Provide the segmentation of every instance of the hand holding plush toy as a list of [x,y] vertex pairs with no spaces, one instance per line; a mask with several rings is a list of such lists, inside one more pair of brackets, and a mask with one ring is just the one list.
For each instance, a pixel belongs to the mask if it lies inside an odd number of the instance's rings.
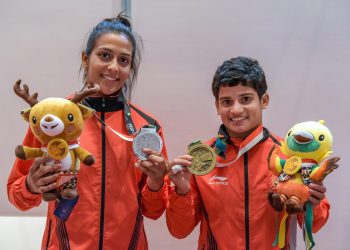
[[[268,158],[269,169],[275,174],[270,184],[272,190],[268,196],[269,201],[274,209],[280,212],[286,210],[280,225],[280,230],[284,227],[285,221],[289,214],[299,213],[304,211],[304,206],[306,203],[306,219],[305,223],[306,231],[306,239],[310,241],[309,247],[312,248],[314,244],[312,237],[312,206],[307,202],[309,197],[309,185],[311,181],[321,182],[330,173],[338,167],[337,161],[341,158],[335,157],[325,160],[331,153],[333,141],[332,135],[328,128],[324,125],[324,121],[317,122],[311,121],[299,123],[292,127],[282,143],[280,148],[273,147]],[[279,239],[279,247],[284,247],[284,234],[280,232]]]
[[84,97],[99,91],[99,86],[95,84],[94,88],[88,89],[76,94],[71,100],[60,98],[48,98],[38,102],[37,98],[38,94],[36,93],[30,96],[28,86],[24,84],[22,90],[20,86],[22,80],[18,80],[13,87],[15,93],[29,104],[32,107],[21,112],[24,119],[29,122],[31,130],[34,135],[41,143],[41,148],[33,148],[21,145],[17,146],[15,152],[17,158],[24,160],[33,159],[37,157],[48,156],[54,160],[46,164],[62,164],[62,171],[57,182],[58,189],[53,192],[49,192],[43,193],[43,200],[48,201],[55,200],[60,196],[66,199],[73,199],[77,197],[76,176],[80,166],[80,161],[87,165],[91,166],[95,161],[95,157],[78,145],[78,138],[83,130],[84,120],[91,117],[94,113],[93,110],[79,103]]

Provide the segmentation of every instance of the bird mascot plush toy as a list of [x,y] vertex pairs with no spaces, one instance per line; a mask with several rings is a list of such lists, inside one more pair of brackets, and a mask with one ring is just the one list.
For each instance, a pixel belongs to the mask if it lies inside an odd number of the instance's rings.
[[95,84],[94,88],[87,89],[75,94],[71,100],[60,98],[48,98],[38,102],[36,93],[30,96],[28,87],[25,83],[21,89],[21,80],[18,80],[14,85],[13,89],[16,94],[27,102],[31,107],[21,112],[24,119],[29,122],[30,128],[36,139],[41,142],[41,147],[36,148],[18,145],[15,150],[16,157],[23,160],[33,159],[37,157],[48,156],[53,160],[46,164],[62,164],[62,170],[57,182],[57,189],[49,192],[43,193],[43,200],[48,201],[55,200],[60,197],[67,199],[74,199],[78,196],[76,185],[77,180],[76,176],[80,166],[80,161],[86,165],[90,166],[95,162],[95,158],[83,148],[79,146],[78,139],[83,130],[85,119],[89,118],[94,114],[93,110],[79,103],[83,98],[99,91],[99,86]]
[[273,245],[283,249],[285,244],[286,220],[290,214],[300,213],[305,211],[305,217],[303,225],[305,240],[307,249],[311,249],[315,244],[312,237],[312,223],[313,219],[312,208],[308,201],[309,195],[309,190],[308,186],[311,181],[321,182],[328,174],[338,167],[337,161],[341,158],[337,157],[326,159],[332,152],[333,139],[330,130],[325,126],[325,122],[322,120],[318,122],[310,121],[295,124],[289,131],[280,146],[274,146],[269,153],[268,162],[269,168],[273,173],[270,185],[271,190],[268,195],[269,202],[276,211],[284,213],[279,224],[279,231],[277,232],[276,239]]

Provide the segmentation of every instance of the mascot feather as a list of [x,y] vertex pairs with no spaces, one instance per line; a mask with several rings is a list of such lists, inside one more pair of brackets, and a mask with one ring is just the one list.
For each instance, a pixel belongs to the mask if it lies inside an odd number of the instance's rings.
[[325,159],[332,154],[333,138],[329,129],[325,126],[325,122],[322,120],[318,122],[309,121],[296,124],[290,129],[280,147],[273,147],[269,153],[268,162],[269,168],[274,174],[270,184],[272,191],[268,194],[269,201],[274,209],[279,212],[284,212],[274,244],[282,248],[285,246],[285,228],[286,220],[289,214],[301,213],[306,209],[306,214],[304,223],[305,241],[308,249],[310,249],[315,245],[312,236],[312,222],[313,218],[312,211],[312,206],[307,202],[309,197],[309,190],[308,186],[311,181],[319,182],[323,181],[326,176],[339,166],[337,163],[340,158],[336,157]]

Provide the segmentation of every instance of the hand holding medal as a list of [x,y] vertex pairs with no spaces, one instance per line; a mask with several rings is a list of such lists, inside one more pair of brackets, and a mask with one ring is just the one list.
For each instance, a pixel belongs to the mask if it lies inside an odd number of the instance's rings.
[[166,158],[161,154],[163,144],[161,138],[156,131],[156,127],[149,125],[141,128],[139,132],[136,135],[133,140],[133,149],[134,153],[139,160],[135,165],[136,167],[140,168],[141,171],[148,176],[147,181],[148,188],[153,191],[157,191],[161,189],[163,185],[163,181],[167,171],[168,166],[168,162]]
[[181,195],[185,195],[189,192],[191,188],[190,181],[191,174],[198,175],[203,175],[207,174],[213,170],[215,166],[216,162],[216,155],[213,149],[209,145],[204,144],[200,141],[195,141],[188,146],[188,150],[187,154],[176,158],[170,163],[171,167],[168,175],[171,180],[174,184],[176,193]]
[[193,141],[188,147],[188,155],[192,156],[192,163],[189,167],[188,165],[188,169],[192,174],[199,175],[203,175],[207,174],[213,170],[215,166],[216,162],[216,155],[213,149],[209,146],[205,144],[204,144],[200,141]]

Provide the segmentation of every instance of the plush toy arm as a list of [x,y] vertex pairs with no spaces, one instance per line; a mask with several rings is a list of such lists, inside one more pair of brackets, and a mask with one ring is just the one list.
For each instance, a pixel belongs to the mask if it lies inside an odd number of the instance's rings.
[[276,145],[273,145],[270,151],[269,151],[267,159],[268,163],[269,170],[278,175],[280,174],[283,168],[284,162],[278,155],[279,150],[276,147]]
[[95,157],[90,153],[86,150],[81,147],[76,147],[78,148],[73,149],[76,155],[79,159],[80,161],[89,166],[91,166],[95,161]]
[[310,175],[310,179],[317,181],[323,181],[326,176],[339,166],[337,163],[340,159],[340,157],[334,157],[327,160],[323,161],[321,165],[312,170],[311,174]]
[[44,152],[40,149],[42,148],[33,148],[25,146],[19,145],[18,145],[15,150],[15,153],[16,157],[23,160],[34,159],[34,158],[44,156]]

